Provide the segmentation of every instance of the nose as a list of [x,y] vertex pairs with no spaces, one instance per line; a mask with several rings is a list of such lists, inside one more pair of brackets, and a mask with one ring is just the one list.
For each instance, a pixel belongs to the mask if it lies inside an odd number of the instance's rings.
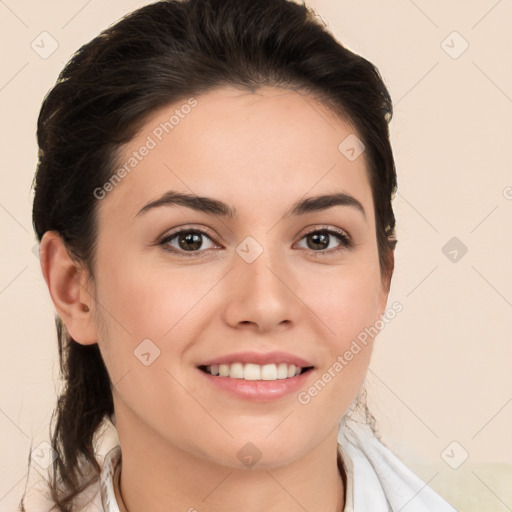
[[267,332],[276,329],[286,329],[296,324],[304,313],[304,305],[300,296],[300,283],[282,252],[265,250],[253,261],[247,260],[240,256],[235,256],[234,267],[228,275],[226,298],[224,305],[224,321],[233,327],[251,329],[256,331]]

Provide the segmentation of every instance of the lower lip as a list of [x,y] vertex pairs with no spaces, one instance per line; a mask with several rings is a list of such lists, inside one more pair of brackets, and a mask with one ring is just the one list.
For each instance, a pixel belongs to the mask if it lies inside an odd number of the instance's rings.
[[242,399],[259,402],[266,402],[273,401],[298,391],[304,385],[306,380],[312,375],[314,369],[311,369],[294,377],[272,381],[258,380],[251,381],[249,380],[226,377],[214,376],[199,369],[198,370],[201,374],[208,379],[211,384],[224,391]]

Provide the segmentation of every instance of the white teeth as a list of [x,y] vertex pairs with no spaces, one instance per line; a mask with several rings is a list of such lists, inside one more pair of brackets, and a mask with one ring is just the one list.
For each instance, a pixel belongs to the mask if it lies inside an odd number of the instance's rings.
[[244,378],[245,374],[244,367],[241,363],[235,363],[231,365],[229,376],[233,378]]
[[288,377],[288,365],[285,363],[280,363],[277,367],[277,379],[284,379]]
[[261,367],[261,379],[264,380],[277,380],[277,368],[275,364],[268,364]]
[[[244,380],[261,380],[261,369],[260,365],[252,364],[246,364],[243,371],[243,376]],[[237,378],[235,373],[234,376],[232,370],[229,376],[232,378]],[[238,363],[234,363],[231,367],[232,368]]]
[[206,366],[206,371],[212,375],[217,376],[248,380],[265,380],[269,381],[290,378],[300,374],[303,368],[293,365],[289,365],[285,363],[260,365],[249,363],[245,364],[237,362],[230,365],[225,364]]

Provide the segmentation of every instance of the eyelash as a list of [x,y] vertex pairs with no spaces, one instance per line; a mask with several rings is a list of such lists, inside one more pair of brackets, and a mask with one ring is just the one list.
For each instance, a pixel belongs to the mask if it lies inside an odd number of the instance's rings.
[[[322,226],[322,227],[314,229],[304,234],[300,240],[301,240],[309,235],[319,233],[333,235],[339,239],[341,243],[338,248],[332,249],[315,251],[311,250],[315,255],[334,254],[340,251],[353,248],[354,244],[351,238],[344,231],[327,226]],[[172,240],[182,234],[187,233],[199,234],[208,238],[213,242],[214,241],[208,233],[200,229],[192,228],[183,228],[166,236],[157,243],[160,245],[167,251],[180,256],[191,257],[202,257],[207,250],[187,251],[178,250],[167,245]]]

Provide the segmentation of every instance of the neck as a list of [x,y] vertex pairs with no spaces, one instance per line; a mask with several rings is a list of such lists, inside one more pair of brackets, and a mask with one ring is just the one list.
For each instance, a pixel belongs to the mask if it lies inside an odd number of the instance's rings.
[[210,512],[255,512],[263,510],[267,512],[314,510],[320,512],[343,512],[345,477],[337,448],[337,428],[307,455],[288,464],[277,467],[261,469],[256,466],[241,469],[219,464],[214,461],[185,450],[164,439],[131,414],[125,410],[120,413],[116,410],[116,423],[122,450],[122,463],[119,489],[116,489],[116,496],[122,512],[144,512],[148,510],[163,512],[177,511],[198,512],[206,509]]

